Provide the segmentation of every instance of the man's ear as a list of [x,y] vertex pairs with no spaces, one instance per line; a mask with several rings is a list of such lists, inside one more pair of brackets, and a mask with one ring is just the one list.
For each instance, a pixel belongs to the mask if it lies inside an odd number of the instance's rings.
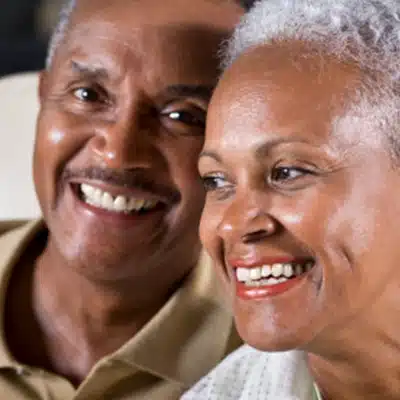
[[41,104],[43,100],[47,89],[48,74],[47,70],[43,70],[39,73],[38,92],[38,97]]

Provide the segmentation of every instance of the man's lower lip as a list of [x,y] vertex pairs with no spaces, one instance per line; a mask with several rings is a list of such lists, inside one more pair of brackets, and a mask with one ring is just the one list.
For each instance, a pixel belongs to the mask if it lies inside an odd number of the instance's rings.
[[242,282],[236,281],[236,293],[238,297],[244,300],[253,300],[265,298],[279,295],[284,293],[288,291],[301,282],[304,278],[307,273],[301,275],[294,278],[288,279],[287,281],[269,286],[257,286],[253,287],[247,286]]

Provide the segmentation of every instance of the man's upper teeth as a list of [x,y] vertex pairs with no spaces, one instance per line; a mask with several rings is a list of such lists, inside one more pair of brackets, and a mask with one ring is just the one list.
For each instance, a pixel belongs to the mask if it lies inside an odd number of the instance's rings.
[[264,278],[273,279],[275,283],[278,278],[284,278],[288,279],[293,277],[298,276],[310,270],[313,266],[313,262],[307,262],[303,263],[277,263],[270,265],[265,265],[257,267],[251,268],[236,268],[236,275],[238,282],[247,282],[245,283],[260,281]]
[[109,210],[119,212],[130,212],[134,211],[147,210],[155,207],[158,202],[153,200],[146,200],[122,195],[114,196],[107,192],[87,184],[81,184],[80,188],[84,196],[84,200],[91,205]]

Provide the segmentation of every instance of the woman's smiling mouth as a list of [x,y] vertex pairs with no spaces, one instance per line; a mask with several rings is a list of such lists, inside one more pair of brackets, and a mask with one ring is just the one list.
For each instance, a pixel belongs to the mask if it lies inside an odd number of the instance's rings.
[[278,295],[285,292],[298,283],[308,274],[315,265],[315,261],[309,258],[305,259],[303,258],[293,259],[282,259],[274,261],[272,260],[255,263],[247,264],[240,261],[234,261],[229,263],[234,270],[236,287],[237,296],[243,299],[252,299]]

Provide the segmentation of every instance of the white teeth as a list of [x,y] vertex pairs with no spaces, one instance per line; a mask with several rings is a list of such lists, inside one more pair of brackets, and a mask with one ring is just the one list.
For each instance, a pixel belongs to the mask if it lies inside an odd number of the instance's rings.
[[299,276],[313,268],[314,264],[313,262],[308,262],[305,264],[284,263],[286,264],[277,263],[272,265],[263,265],[262,267],[248,268],[236,268],[236,277],[238,281],[244,283],[248,286],[254,287],[266,285],[269,286],[284,282],[295,276]]
[[294,272],[291,264],[284,264],[283,271],[283,275],[287,278],[288,278],[292,277]]
[[237,268],[236,270],[237,280],[240,282],[245,282],[249,280],[250,278],[250,270],[245,268]]
[[87,184],[81,184],[80,188],[84,198],[85,202],[99,208],[102,208],[111,211],[128,213],[133,211],[148,210],[154,208],[158,203],[157,201],[140,199],[119,195],[114,198],[110,193],[100,190],[100,189]]
[[271,286],[276,284],[279,283],[279,280],[275,278],[271,278],[267,280],[267,285]]
[[271,272],[271,267],[268,265],[264,265],[262,268],[262,277],[267,277],[271,275],[272,271]]
[[127,208],[127,201],[125,197],[123,196],[118,196],[114,201],[114,208],[118,211],[125,211]]
[[282,275],[283,271],[283,265],[281,264],[274,264],[272,267],[272,275],[276,278]]
[[95,190],[92,186],[86,184],[82,184],[81,187],[82,192],[87,196],[89,197],[93,197],[93,192],[94,194]]
[[103,208],[110,210],[113,210],[114,208],[114,202],[113,198],[109,193],[105,192],[104,193],[102,199],[102,204]]
[[92,199],[88,199],[93,201],[94,205],[96,204],[100,206],[102,205],[102,200],[103,192],[99,189],[95,189]]
[[250,279],[253,280],[259,280],[261,277],[261,268],[252,268],[250,271]]

